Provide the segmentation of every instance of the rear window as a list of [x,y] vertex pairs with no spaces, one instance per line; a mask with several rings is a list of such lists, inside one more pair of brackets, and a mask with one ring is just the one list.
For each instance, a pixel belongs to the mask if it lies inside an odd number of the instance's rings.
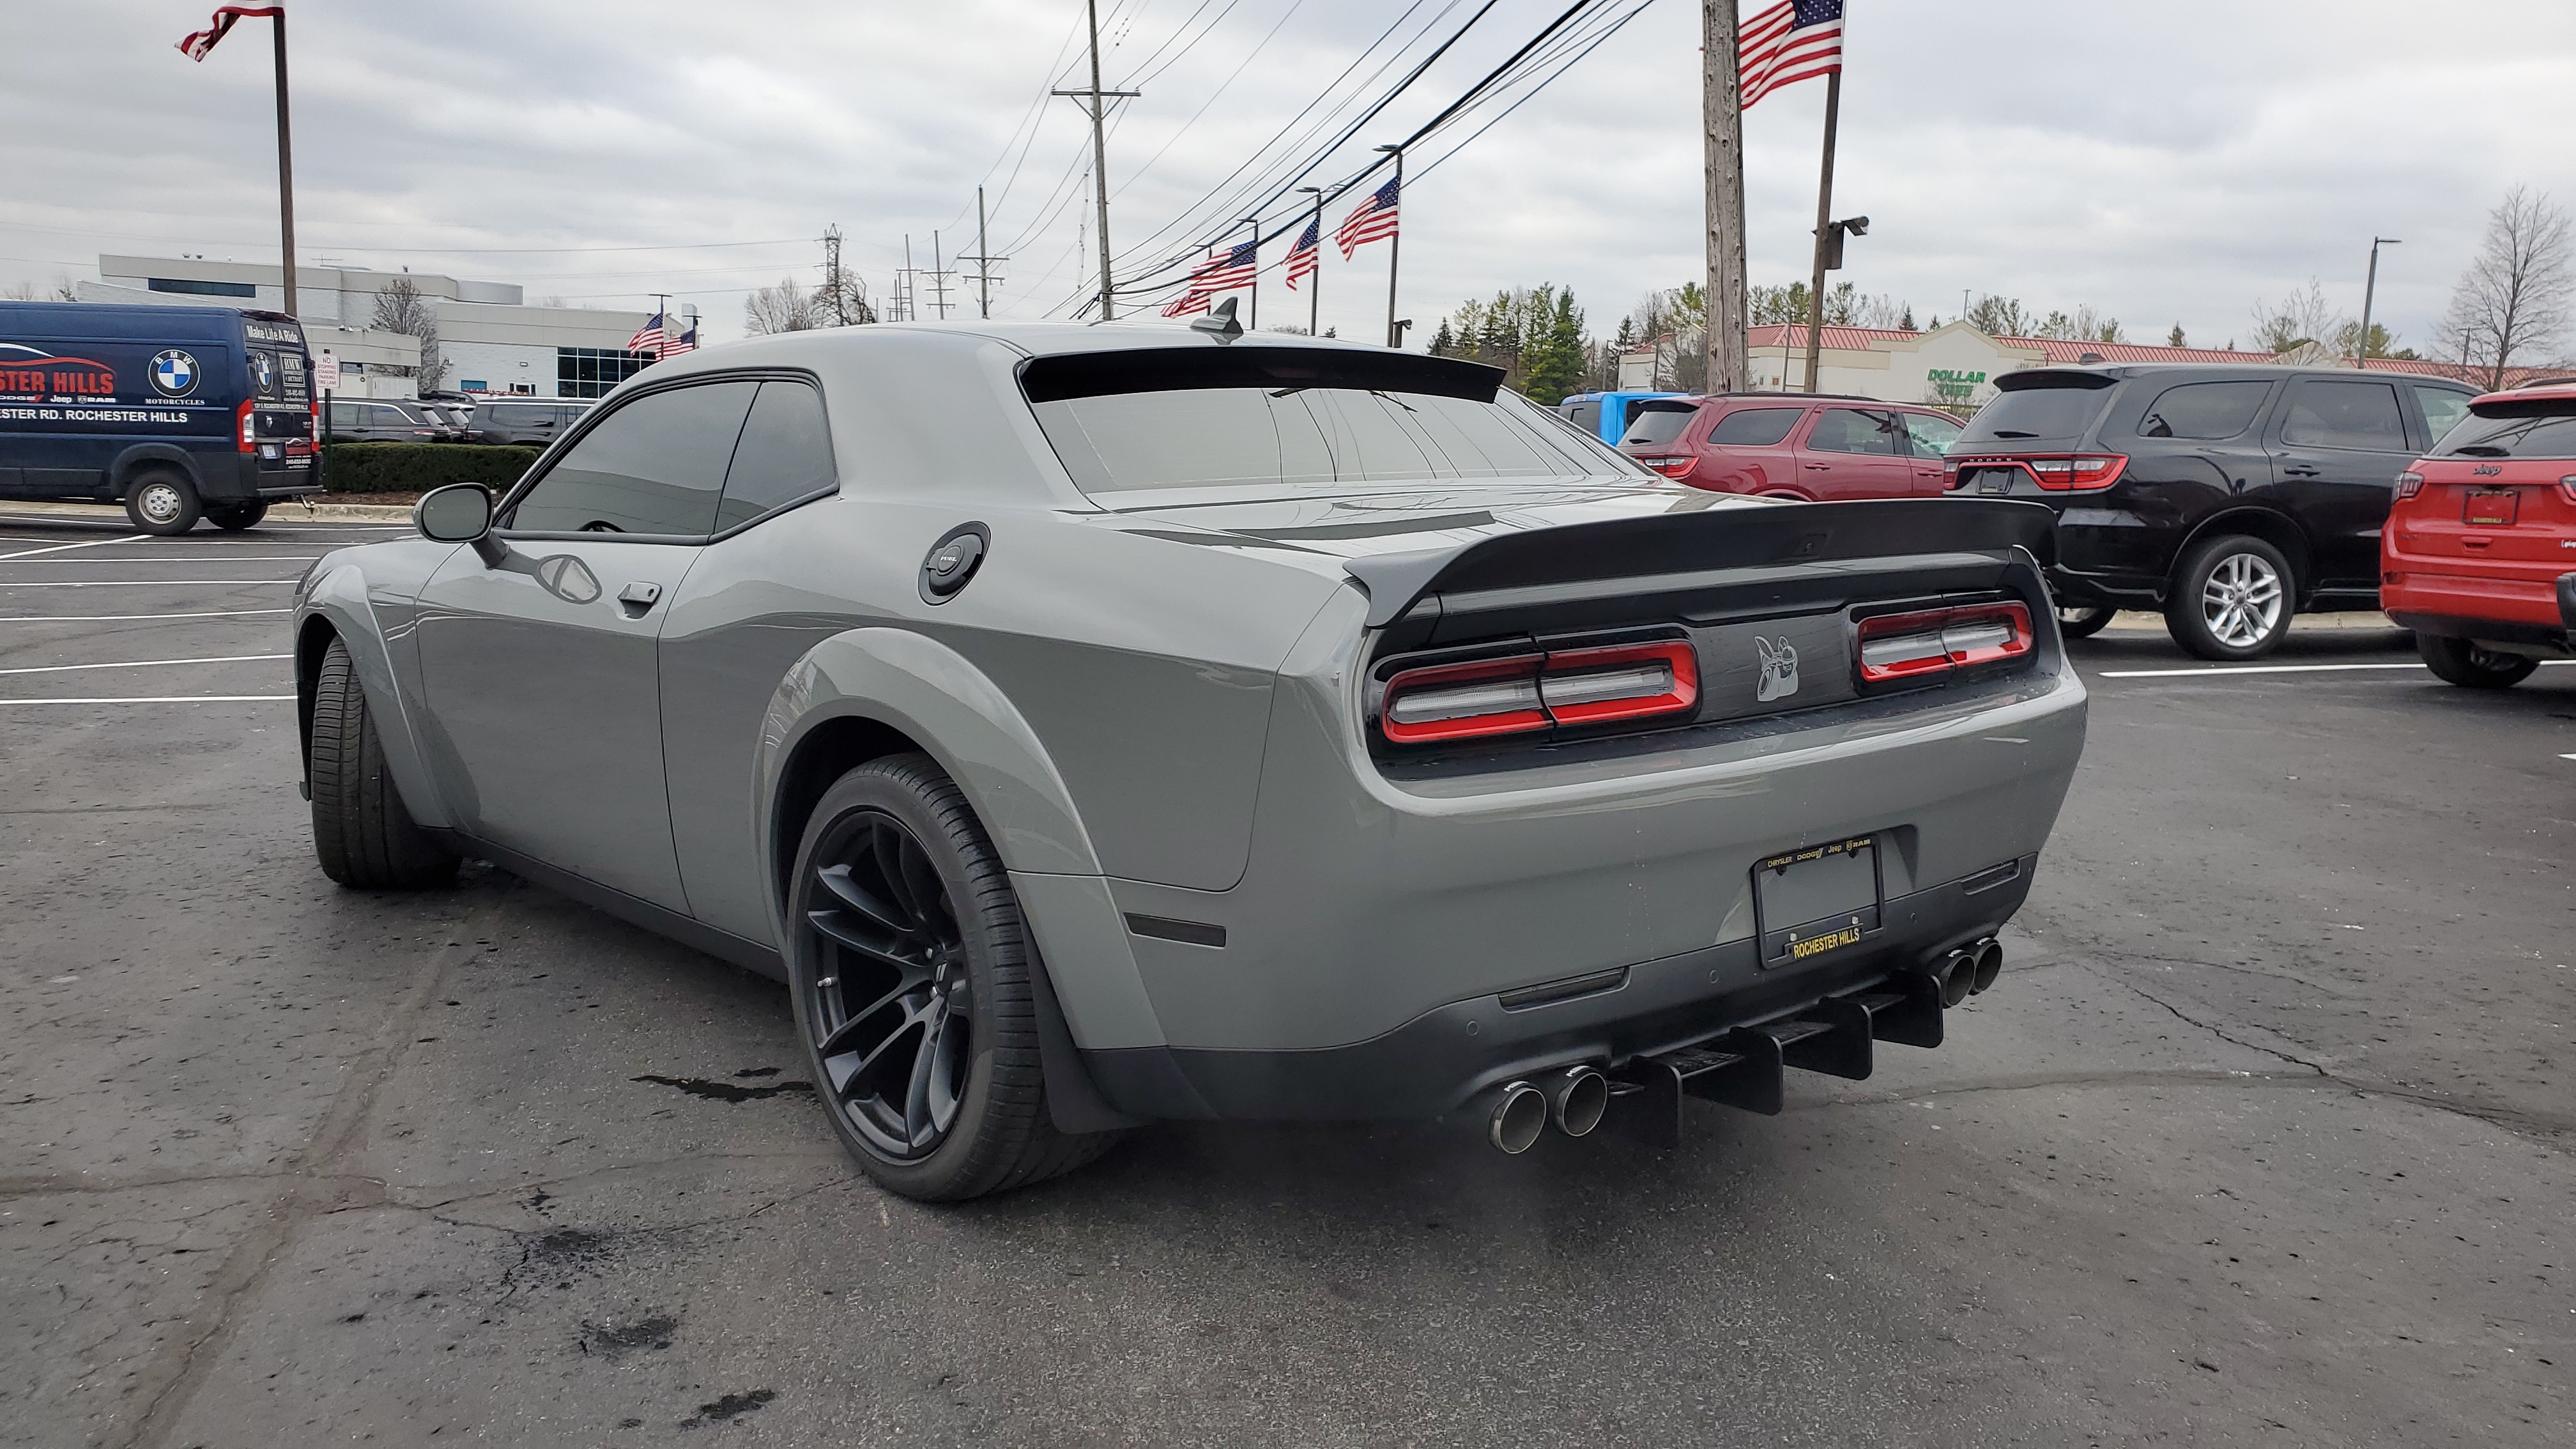
[[2433,456],[2484,458],[2576,459],[2576,415],[2497,417],[2471,415],[2463,419],[2437,446]]
[[524,427],[542,421],[551,421],[553,409],[520,404],[488,404],[479,410],[486,421],[494,426]]
[[1713,428],[1708,440],[1710,444],[1722,446],[1774,446],[1785,439],[1805,410],[1801,407],[1749,408],[1730,413]]
[[2274,384],[2260,380],[2184,384],[2166,389],[2152,401],[2138,424],[2138,435],[2151,438],[2220,439],[2234,437],[2250,426]]
[[2030,441],[2073,442],[2087,433],[2110,399],[2113,379],[2088,379],[2080,383],[2057,382],[2002,390],[1972,418],[1959,440],[1962,445],[1995,442],[2018,444]]
[[1649,404],[1640,404],[1621,441],[1621,445],[1662,446],[1672,443],[1687,429],[1696,412],[1694,405]]

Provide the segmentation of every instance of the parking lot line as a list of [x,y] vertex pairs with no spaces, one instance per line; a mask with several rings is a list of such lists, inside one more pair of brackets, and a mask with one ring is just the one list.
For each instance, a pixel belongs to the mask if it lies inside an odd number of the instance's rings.
[[13,675],[98,669],[167,666],[279,660],[293,657],[283,653],[253,655],[92,663],[45,666],[31,666],[0,668],[0,675]]
[[257,696],[182,696],[0,699],[0,706],[29,705],[84,705],[194,703],[213,702],[283,702],[296,700],[296,695]]
[[0,623],[71,622],[121,622],[285,614],[293,611],[285,608],[223,611],[178,612],[157,614],[0,616]]
[[149,533],[115,538],[104,538],[72,543],[58,544],[7,554],[0,554],[0,561],[28,558],[33,556],[121,543],[130,543],[150,539]]
[[[2251,666],[2219,666],[2156,670],[2105,670],[2096,672],[2102,678],[2206,677],[2219,675],[2362,671],[2423,670],[2421,662],[2381,663]],[[2554,659],[2537,661],[2543,665],[2576,665],[2576,660]]]
[[108,587],[223,586],[227,587],[290,586],[296,583],[297,579],[282,579],[233,580],[177,579],[106,581],[56,581],[28,582],[0,580],[0,589]]

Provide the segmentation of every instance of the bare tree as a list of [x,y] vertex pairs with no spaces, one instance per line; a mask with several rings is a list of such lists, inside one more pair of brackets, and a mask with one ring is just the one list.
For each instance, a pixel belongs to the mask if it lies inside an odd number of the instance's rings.
[[2309,343],[2333,343],[2356,324],[2326,301],[2321,284],[2313,279],[2308,289],[2289,292],[2278,305],[2268,304],[2258,298],[2253,309],[2256,341],[2263,349],[2278,355]]
[[20,282],[0,292],[0,299],[22,301],[75,302],[79,300],[75,286],[67,274],[60,274],[52,287],[41,289],[34,282]]
[[2463,337],[2463,361],[2488,370],[2488,387],[2500,389],[2512,358],[2548,345],[2566,332],[2576,280],[2569,272],[2570,221],[2566,212],[2546,197],[2516,185],[2491,212],[2482,246],[2456,285],[2444,323],[2444,334]]
[[813,329],[819,325],[839,325],[821,321],[816,297],[809,295],[791,276],[775,286],[756,289],[745,298],[745,326],[747,332],[757,335]]
[[414,371],[417,390],[425,392],[439,389],[445,372],[434,306],[409,277],[396,277],[375,294],[372,328],[413,337],[420,342],[420,364]]

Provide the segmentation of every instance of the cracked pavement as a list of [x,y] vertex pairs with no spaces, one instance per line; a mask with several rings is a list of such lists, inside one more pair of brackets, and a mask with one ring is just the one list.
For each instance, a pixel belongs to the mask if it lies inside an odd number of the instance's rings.
[[[1554,1137],[1520,1160],[1429,1129],[1156,1127],[1070,1179],[965,1207],[928,1208],[881,1194],[845,1166],[807,1091],[781,991],[484,867],[446,893],[367,897],[332,888],[309,856],[288,707],[238,703],[99,713],[7,708],[0,768],[0,1012],[0,1445],[876,1443],[1479,1445],[1501,1443],[2562,1445],[2576,1439],[2569,1025],[2576,1024],[2576,764],[2576,670],[2550,670],[2512,694],[2478,697],[2410,672],[2097,681],[2091,749],[1996,989],[1956,1013],[1941,1051],[1885,1047],[1868,1082],[1793,1075],[1789,1111],[1764,1119],[1694,1102],[1680,1152]],[[267,624],[44,625],[0,636],[5,662],[250,653]],[[2394,635],[2350,630],[2298,636],[2282,662],[2403,660]],[[2162,638],[2118,629],[2076,647],[2085,671],[2178,664]],[[250,665],[223,692],[270,692]]]

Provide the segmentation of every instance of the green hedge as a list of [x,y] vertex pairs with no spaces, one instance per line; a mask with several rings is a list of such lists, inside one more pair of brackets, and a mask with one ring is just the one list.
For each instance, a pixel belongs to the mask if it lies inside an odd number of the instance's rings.
[[366,442],[328,444],[323,447],[325,488],[334,493],[420,492],[450,483],[475,482],[500,490],[519,479],[541,450],[529,447]]

